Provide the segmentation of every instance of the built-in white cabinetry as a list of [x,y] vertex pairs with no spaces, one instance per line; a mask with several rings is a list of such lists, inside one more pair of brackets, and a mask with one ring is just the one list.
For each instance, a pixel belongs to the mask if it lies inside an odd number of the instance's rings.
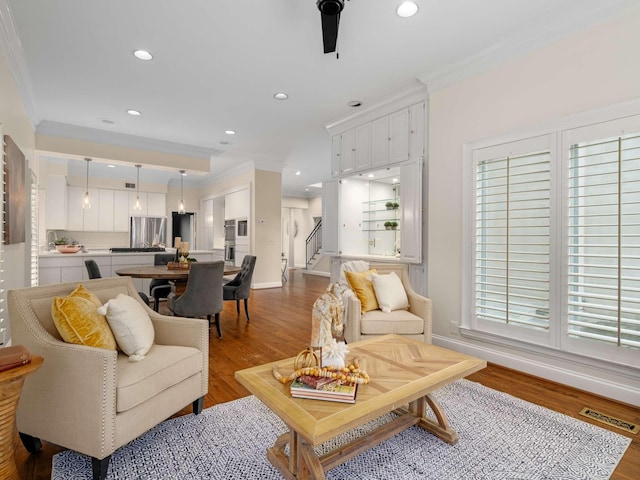
[[129,192],[120,190],[114,190],[113,193],[114,198],[113,203],[113,232],[127,232],[129,229],[129,213],[128,209],[129,199]]
[[323,254],[332,255],[397,259],[409,263],[421,263],[422,256],[422,159],[415,159],[394,166],[375,171],[365,177],[357,174],[340,180],[331,180],[323,183]]
[[63,230],[67,228],[67,188],[66,177],[63,175],[48,175],[46,182],[45,226],[47,230]]
[[339,216],[340,194],[340,181],[336,180],[323,181],[322,196],[322,216],[323,220],[322,233],[322,253],[326,255],[339,255],[339,234],[340,220]]
[[[198,248],[201,249],[209,250],[214,248],[214,198],[210,198],[200,202],[200,220],[199,224],[202,230],[200,232]],[[222,218],[217,220],[221,222]]]
[[372,169],[376,169],[401,163],[414,158],[422,158],[424,154],[425,122],[425,102],[418,103],[348,129],[332,136],[332,166],[331,171],[333,177],[347,176],[355,172],[362,172]]
[[410,136],[409,131],[409,108],[406,108],[394,113],[389,116],[389,164],[397,163],[405,161],[409,159],[409,140]]
[[57,228],[72,231],[125,232],[129,230],[129,216],[166,216],[166,194],[140,192],[141,210],[134,210],[137,193],[118,190],[89,188],[91,207],[86,209],[82,207],[82,203],[85,191],[85,187],[67,186],[66,190],[67,220],[65,226]]

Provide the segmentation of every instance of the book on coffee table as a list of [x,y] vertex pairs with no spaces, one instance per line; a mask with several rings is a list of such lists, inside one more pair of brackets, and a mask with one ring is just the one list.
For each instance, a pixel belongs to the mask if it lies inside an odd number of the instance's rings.
[[343,383],[334,379],[328,383],[324,383],[315,388],[302,381],[299,379],[295,379],[290,386],[291,396],[295,398],[300,398],[322,400],[349,403],[355,403],[357,389],[357,385],[353,384]]

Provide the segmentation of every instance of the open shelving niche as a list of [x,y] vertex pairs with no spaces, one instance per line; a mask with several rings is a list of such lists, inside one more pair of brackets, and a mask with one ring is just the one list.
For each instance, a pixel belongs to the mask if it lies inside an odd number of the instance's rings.
[[[374,255],[395,256],[400,254],[400,238],[402,222],[400,204],[401,200],[399,172],[387,171],[387,176],[369,180],[369,199],[362,201],[362,231],[368,246],[368,255]],[[384,225],[389,222],[395,222],[395,226],[389,228]],[[387,208],[388,203],[392,204],[392,208]]]

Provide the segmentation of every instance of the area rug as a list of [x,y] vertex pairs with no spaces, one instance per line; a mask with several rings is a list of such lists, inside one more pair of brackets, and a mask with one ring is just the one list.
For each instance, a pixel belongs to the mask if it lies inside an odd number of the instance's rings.
[[[459,380],[433,393],[448,414],[450,422],[459,435],[459,442],[451,447],[426,431],[414,426],[327,473],[327,479],[371,480],[448,479],[583,479],[596,480],[609,478],[630,443],[626,437],[466,380]],[[266,460],[266,450],[286,428],[282,421],[253,395],[209,408],[197,416],[189,415],[166,421],[113,454],[107,479],[123,480],[166,479],[241,479],[280,480],[282,475]],[[91,479],[91,464],[89,458],[70,450],[54,455],[52,480]],[[365,434],[381,423],[394,418],[390,413],[335,441],[344,442]],[[319,454],[334,446],[326,444],[318,448]]]

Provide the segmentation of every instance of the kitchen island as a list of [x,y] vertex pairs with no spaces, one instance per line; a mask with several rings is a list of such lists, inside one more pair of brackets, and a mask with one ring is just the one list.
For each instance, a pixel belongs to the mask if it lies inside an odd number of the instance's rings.
[[[167,249],[167,252],[139,252],[113,253],[107,250],[99,250],[69,254],[63,254],[56,251],[43,252],[39,254],[39,284],[42,285],[69,282],[80,282],[89,279],[84,261],[91,259],[97,263],[103,277],[111,277],[116,276],[115,271],[121,268],[136,266],[145,266],[154,265],[154,253],[174,253],[175,249]],[[200,250],[191,251],[189,256],[199,261],[205,261],[224,260],[224,250],[220,249]],[[134,278],[133,282],[138,291],[148,292],[149,279]]]

